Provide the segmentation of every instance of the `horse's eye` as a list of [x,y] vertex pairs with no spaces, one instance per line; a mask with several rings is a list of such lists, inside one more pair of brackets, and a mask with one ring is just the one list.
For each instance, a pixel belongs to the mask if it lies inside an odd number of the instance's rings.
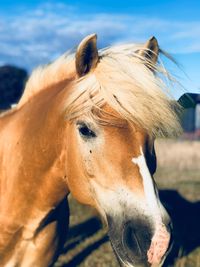
[[95,138],[96,136],[96,134],[90,129],[89,129],[87,125],[83,124],[84,125],[80,125],[79,128],[79,132],[82,137],[89,138]]

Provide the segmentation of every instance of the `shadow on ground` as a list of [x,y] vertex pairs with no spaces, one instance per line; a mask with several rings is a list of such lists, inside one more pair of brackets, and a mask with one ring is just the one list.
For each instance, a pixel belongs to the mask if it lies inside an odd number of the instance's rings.
[[[62,252],[62,254],[64,254],[76,248],[77,245],[89,238],[93,236],[102,228],[102,224],[100,220],[96,217],[92,217],[84,222],[74,226],[69,229],[68,240]],[[65,264],[61,266],[64,267],[73,267],[77,266],[88,256],[95,250],[99,248],[102,244],[108,241],[108,237],[104,234],[99,237],[99,238],[94,240],[94,242],[91,242]]]
[[[188,201],[181,196],[177,191],[173,190],[160,190],[160,197],[162,202],[168,211],[173,222],[173,238],[174,242],[173,247],[164,265],[165,267],[173,265],[174,260],[175,260],[179,254],[180,258],[180,249],[182,252],[181,256],[184,256],[188,254],[196,248],[200,246],[200,202],[193,203]],[[75,249],[78,244],[91,237],[95,236],[99,232],[102,227],[101,221],[97,217],[93,217],[80,224],[74,226],[70,228],[68,236],[68,240],[61,254],[65,254]],[[104,234],[103,234],[91,242],[85,247],[80,251],[66,263],[61,267],[73,267],[77,266],[87,258],[92,252],[100,247],[104,243],[108,241],[108,237]]]
[[[174,242],[173,247],[166,261],[164,266],[168,267],[166,266],[173,264],[173,261],[178,257],[187,255],[195,249],[200,246],[200,230],[199,232],[200,224],[200,201],[192,203],[188,201],[180,195],[177,191],[173,190],[160,190],[160,198],[162,202],[166,208],[172,220],[173,224],[173,238]],[[179,254],[181,250],[181,255]]]

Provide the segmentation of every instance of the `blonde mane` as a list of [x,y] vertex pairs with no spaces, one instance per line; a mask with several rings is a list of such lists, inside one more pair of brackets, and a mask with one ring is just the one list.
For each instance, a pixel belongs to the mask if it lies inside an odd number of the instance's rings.
[[73,88],[66,100],[65,112],[67,119],[71,120],[83,115],[94,116],[94,109],[101,110],[106,103],[116,111],[120,116],[128,122],[136,124],[143,128],[152,136],[172,136],[180,134],[181,129],[177,114],[179,107],[171,98],[168,86],[169,74],[161,64],[153,65],[146,57],[139,54],[137,50],[142,49],[142,45],[137,45],[132,45],[114,46],[99,51],[99,61],[95,69],[88,74],[79,79],[75,78],[75,72],[74,55],[63,56],[53,63],[44,68],[40,68],[34,71],[27,84],[24,94],[19,102],[19,106],[26,102],[32,96],[42,89],[54,84],[67,78],[71,75],[76,79]]
[[33,71],[31,75],[26,84],[24,92],[17,106],[20,107],[24,104],[35,95],[42,90],[47,89],[45,88],[51,87],[64,80],[72,78],[75,76],[74,54],[72,54],[66,53],[53,62],[49,64],[44,66],[40,66],[34,70]]

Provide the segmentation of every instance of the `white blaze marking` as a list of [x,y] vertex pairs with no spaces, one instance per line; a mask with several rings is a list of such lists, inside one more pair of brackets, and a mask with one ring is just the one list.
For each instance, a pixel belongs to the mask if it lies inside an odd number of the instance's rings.
[[141,148],[140,147],[141,154],[139,157],[131,159],[133,163],[138,165],[140,173],[143,179],[144,190],[146,201],[133,193],[129,188],[124,185],[119,185],[115,187],[114,184],[112,189],[107,188],[98,183],[94,180],[91,180],[91,184],[97,197],[99,209],[100,213],[108,212],[113,215],[122,213],[124,206],[120,204],[124,203],[128,207],[132,207],[135,212],[148,216],[153,217],[155,221],[159,224],[162,220],[162,213],[165,214],[166,213],[162,205],[156,195],[151,175],[147,166],[145,158]]
[[148,262],[154,266],[160,266],[163,257],[166,252],[169,245],[170,237],[170,235],[167,230],[165,225],[162,222],[162,212],[165,217],[169,217],[156,195],[154,186],[152,178],[146,163],[146,161],[142,150],[140,146],[141,155],[139,157],[135,158],[132,159],[132,162],[138,165],[140,173],[143,179],[143,182],[144,190],[148,206],[149,206],[149,210],[151,211],[154,216],[155,222],[155,232],[153,237],[152,238],[151,244],[149,249],[147,253],[148,258]]
[[153,183],[151,175],[147,166],[145,158],[141,146],[140,148],[141,154],[139,157],[131,159],[133,163],[138,165],[140,173],[143,179],[144,192],[146,197],[147,203],[149,206],[149,208],[153,214],[157,215],[158,216],[157,220],[160,216],[159,217],[160,211],[160,204],[158,199],[157,199]]

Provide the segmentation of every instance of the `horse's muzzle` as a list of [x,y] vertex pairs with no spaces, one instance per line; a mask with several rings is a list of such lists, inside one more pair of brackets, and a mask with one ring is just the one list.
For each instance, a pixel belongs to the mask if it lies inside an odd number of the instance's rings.
[[170,236],[170,229],[162,224],[160,227],[158,224],[157,228],[146,218],[139,218],[130,220],[130,219],[123,221],[119,218],[112,218],[108,216],[109,235],[112,246],[122,266],[133,267],[139,267],[160,266],[167,252],[169,246]]

